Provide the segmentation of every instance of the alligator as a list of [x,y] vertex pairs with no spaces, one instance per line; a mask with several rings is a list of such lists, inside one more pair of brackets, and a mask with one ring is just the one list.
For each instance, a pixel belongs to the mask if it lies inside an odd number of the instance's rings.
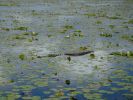
[[58,54],[50,54],[43,56],[37,56],[37,58],[48,57],[55,57],[63,55],[72,56],[80,56],[88,54],[93,52],[95,51],[91,51],[87,50],[89,51],[84,51],[71,53]]

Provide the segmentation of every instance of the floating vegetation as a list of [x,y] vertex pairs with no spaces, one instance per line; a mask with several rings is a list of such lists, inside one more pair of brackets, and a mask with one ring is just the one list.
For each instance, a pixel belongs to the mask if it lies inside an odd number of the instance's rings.
[[129,41],[133,42],[133,35],[123,35],[122,38]]
[[23,30],[27,31],[28,29],[28,27],[20,26],[22,27],[17,27],[13,29],[15,30]]
[[60,96],[64,96],[64,92],[61,90],[57,91],[55,94],[55,96],[60,97]]
[[[102,2],[98,3],[97,0],[59,0],[58,4],[55,0],[46,0],[47,2],[43,2],[44,0],[35,1],[29,0],[25,0],[25,2],[22,0],[1,0],[0,5],[0,77],[0,100],[72,100],[106,100],[115,99],[130,100],[133,98],[132,93],[133,95],[133,66],[132,68],[133,62],[132,60],[133,56],[132,45],[133,41],[132,26],[133,22],[132,17],[132,0],[101,0]],[[126,14],[123,13],[123,8]],[[124,9],[126,7],[130,9]],[[10,5],[15,4],[16,6]],[[94,52],[89,50],[94,50]]]
[[39,87],[43,87],[48,86],[48,82],[42,81],[37,81],[33,84]]
[[75,28],[71,25],[67,25],[63,27],[64,28],[60,30],[60,33],[65,33],[69,30],[71,30]]
[[124,28],[128,29],[130,28],[126,25],[122,26],[122,28]]
[[112,17],[108,16],[107,17],[107,18],[112,19],[123,19],[117,16],[110,16]]
[[83,37],[84,35],[81,31],[81,33],[74,32],[73,34],[72,32],[72,36],[76,36]]
[[28,39],[28,42],[32,42],[33,40],[32,39]]
[[79,30],[75,30],[74,32],[82,33],[81,32],[83,31]]
[[89,48],[85,46],[81,46],[79,49],[82,51],[87,50]]
[[133,57],[133,52],[131,51],[123,52],[125,51],[121,52],[123,51],[119,52],[112,52],[110,55],[122,56],[129,57]]
[[23,33],[22,34],[22,35],[26,35],[37,36],[39,34],[35,32],[25,32]]
[[20,55],[19,53],[19,59],[24,60],[25,58],[25,54],[21,53]]
[[10,31],[10,28],[8,28],[2,27],[4,28],[0,28],[0,30],[6,31]]
[[19,39],[22,40],[27,38],[21,35],[15,34],[17,35],[13,36],[13,39]]
[[88,93],[84,94],[84,96],[85,97],[90,100],[102,100],[102,95],[98,93]]
[[95,54],[91,53],[93,54],[90,54],[90,56],[93,60],[95,58]]
[[12,83],[15,81],[12,79],[7,82]]
[[67,25],[65,26],[64,27],[64,28],[68,29],[72,29],[75,28],[71,25]]
[[38,11],[32,10],[32,14],[33,16],[40,15],[40,13],[36,12]]
[[4,4],[0,3],[0,6],[16,6],[16,4],[6,4],[2,3]]
[[130,19],[128,22],[128,24],[133,24],[133,19]]
[[[83,15],[90,17],[106,17],[107,13],[106,15],[106,12],[99,12],[95,13],[86,13]],[[101,24],[101,23],[102,22],[98,23]]]
[[113,25],[109,25],[110,28],[113,29],[116,27]]
[[[4,99],[3,100],[15,100],[21,97],[19,94],[16,93],[9,93],[6,98]],[[2,99],[1,100],[2,100]]]
[[97,15],[94,13],[85,13],[87,14],[83,14],[89,17],[95,17]]
[[96,20],[96,24],[102,24],[102,21],[98,20],[97,22]]
[[15,39],[19,40],[23,40],[27,39],[28,42],[31,42],[35,40],[39,40],[36,38],[35,37],[39,34],[35,32],[23,32],[25,33],[17,34],[13,35],[12,39],[14,40]]
[[97,92],[104,94],[102,93],[107,94],[113,94],[115,92],[104,90],[100,90]]
[[29,85],[23,84],[23,85],[16,87],[25,92],[28,91],[26,92],[30,91],[35,88],[33,85]]
[[53,36],[50,34],[47,35],[49,38]]
[[64,38],[68,38],[75,37],[84,37],[84,33],[82,33],[82,32],[78,30],[79,31],[74,31],[73,33],[69,33],[71,34],[64,37]]
[[60,33],[64,33],[68,31],[67,29],[64,29],[60,31]]
[[105,37],[112,37],[112,34],[108,33],[101,33],[100,36]]

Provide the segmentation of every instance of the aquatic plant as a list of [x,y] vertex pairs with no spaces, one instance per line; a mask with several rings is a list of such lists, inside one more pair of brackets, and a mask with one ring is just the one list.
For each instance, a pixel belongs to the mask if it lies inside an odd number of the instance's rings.
[[102,24],[102,21],[98,20],[97,22],[96,20],[96,24]]
[[133,24],[133,19],[130,19],[128,22],[128,24]]
[[107,18],[112,19],[123,19],[117,16],[107,16]]
[[15,30],[26,30],[27,32],[28,28],[29,27],[20,26],[22,27],[17,27],[13,29]]
[[100,36],[105,37],[112,37],[112,34],[108,33],[101,33]]
[[108,26],[112,29],[114,29],[115,26],[114,25],[110,25]]
[[87,14],[83,14],[89,17],[95,17],[97,15],[94,13],[85,13]]
[[9,28],[4,27],[0,28],[0,30],[9,31],[10,31],[10,28]]
[[21,53],[20,55],[19,53],[19,58],[22,60],[26,59],[25,58],[25,54]]

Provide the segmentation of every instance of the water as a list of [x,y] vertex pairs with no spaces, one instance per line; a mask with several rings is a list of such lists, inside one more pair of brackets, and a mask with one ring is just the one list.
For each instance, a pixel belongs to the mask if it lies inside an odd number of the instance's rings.
[[[111,52],[121,51],[125,51],[125,52],[133,50],[133,44],[132,40],[125,38],[127,39],[121,37],[126,36],[133,36],[133,24],[128,22],[132,20],[133,12],[132,0],[94,0],[96,1],[90,0],[42,0],[17,0],[19,1],[14,0],[10,1],[6,0],[0,0],[0,100],[67,100],[71,99],[86,100],[128,100],[133,99],[133,85],[132,87],[133,80],[133,67],[132,57],[118,56],[114,55],[110,55]],[[82,56],[71,57],[71,61],[68,61],[67,56],[63,55],[56,57],[51,57],[37,58],[37,56],[45,56],[51,53],[63,54],[67,52],[80,52],[82,47],[85,47],[89,49],[94,51],[94,57],[89,54]],[[100,36],[100,34],[111,34],[111,37],[104,36]],[[24,59],[20,58],[20,54],[24,56]],[[67,79],[70,83],[66,83]]]

